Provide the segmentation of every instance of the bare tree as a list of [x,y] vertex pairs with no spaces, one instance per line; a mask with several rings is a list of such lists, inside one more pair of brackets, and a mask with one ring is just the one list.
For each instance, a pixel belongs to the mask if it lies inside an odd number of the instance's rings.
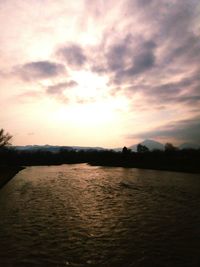
[[10,142],[8,141],[10,141],[12,137],[9,133],[5,133],[4,129],[0,129],[0,148],[4,147],[5,146],[10,145]]

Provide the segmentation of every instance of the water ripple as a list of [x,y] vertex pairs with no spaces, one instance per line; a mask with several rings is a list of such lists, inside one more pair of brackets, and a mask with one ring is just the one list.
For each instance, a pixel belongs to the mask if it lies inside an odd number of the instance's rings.
[[200,180],[197,175],[133,169],[92,167],[82,164],[68,165],[45,167],[30,167],[22,171],[0,191],[0,266],[70,266],[74,267],[97,266],[113,267],[140,266],[199,266],[200,259],[199,255],[200,239]]

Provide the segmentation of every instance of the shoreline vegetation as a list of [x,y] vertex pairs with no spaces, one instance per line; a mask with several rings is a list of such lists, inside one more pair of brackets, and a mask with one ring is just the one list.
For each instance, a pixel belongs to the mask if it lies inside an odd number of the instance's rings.
[[24,169],[23,167],[19,166],[14,166],[10,165],[12,166],[6,165],[0,165],[0,189],[12,179],[17,173],[23,169]]
[[[81,150],[79,151],[71,149],[62,149],[56,153],[48,151],[20,151],[11,147],[7,147],[0,150],[0,166],[6,166],[2,172],[0,167],[0,172],[6,181],[10,179],[11,176],[23,168],[18,166],[56,165],[65,164],[86,163],[95,166],[123,167],[128,168],[136,168],[157,170],[182,172],[191,173],[200,173],[200,149],[169,150],[165,151],[158,150],[150,151],[143,150],[139,152],[133,152],[126,148],[124,148],[120,153],[112,150],[106,150],[100,151],[92,149],[90,150]],[[2,178],[0,184],[4,183]]]
[[95,166],[100,166],[119,167],[130,168],[147,169],[151,170],[170,171],[174,172],[195,173],[200,173],[200,164],[198,164],[198,162],[200,163],[200,155],[198,155],[198,157],[187,158],[189,157],[183,157],[179,155],[167,155],[161,152],[150,152],[147,154],[137,153],[126,155],[122,155],[121,157],[114,159],[108,159],[107,161],[103,160],[93,160],[88,164]]
[[83,150],[78,150],[73,148],[61,147],[58,151],[36,150],[19,150],[14,147],[10,146],[10,140],[12,137],[9,133],[5,133],[4,129],[0,129],[0,188],[8,181],[19,171],[24,168],[20,166],[54,165],[84,163],[94,166],[107,166],[114,167],[135,168],[156,170],[171,171],[194,173],[200,173],[200,148],[196,149],[179,149],[169,142],[165,144],[164,150],[156,150],[150,151],[148,147],[142,144],[137,144],[137,152],[133,152],[132,150],[125,147],[119,152],[112,150],[99,150],[95,148]]

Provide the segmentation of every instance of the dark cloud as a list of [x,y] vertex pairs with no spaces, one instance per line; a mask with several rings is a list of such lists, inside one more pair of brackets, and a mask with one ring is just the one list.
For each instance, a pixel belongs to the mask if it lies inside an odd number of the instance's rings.
[[133,57],[133,65],[129,68],[121,73],[117,73],[117,75],[119,75],[123,73],[126,76],[131,77],[135,75],[143,73],[149,69],[153,67],[154,67],[155,61],[155,56],[152,48],[148,49],[145,48],[145,49],[141,51]]
[[[114,41],[108,47],[104,48],[104,54],[105,60],[98,60],[103,64],[95,65],[93,66],[92,70],[100,74],[105,73],[110,76],[111,82],[115,84],[121,84],[121,83],[134,80],[136,75],[142,75],[149,70],[155,66],[156,62],[156,58],[155,54],[156,44],[153,40],[146,40],[141,36],[133,36],[132,34],[128,34],[120,40]],[[101,49],[99,49],[100,53],[102,53]]]
[[166,140],[171,138],[175,138],[180,141],[185,142],[194,142],[200,144],[200,134],[199,136],[200,128],[200,118],[199,116],[190,119],[177,121],[178,122],[172,122],[165,126],[155,129],[154,130],[141,133],[134,135],[129,135],[128,138],[140,138],[144,139],[149,138],[165,138]]
[[[172,1],[146,0],[138,0],[134,1],[130,0],[126,8],[127,21],[129,21],[124,32],[126,36],[120,40],[115,41],[109,48],[109,52],[105,53],[108,60],[108,64],[107,73],[111,76],[114,83],[130,82],[135,81],[135,76],[145,76],[146,80],[153,75],[158,78],[158,83],[164,77],[177,74],[181,74],[198,69],[200,60],[200,45],[199,30],[197,22],[199,1],[195,0],[188,1],[186,0],[180,1],[176,0]],[[141,29],[141,36],[136,35],[138,25]],[[133,14],[136,14],[137,20],[137,24],[135,22]],[[98,66],[97,71],[103,69],[103,67]]]
[[118,71],[125,68],[126,66],[127,57],[129,57],[131,52],[130,46],[131,38],[132,37],[128,36],[121,40],[117,43],[112,44],[108,49],[107,54],[106,52],[105,56],[107,60],[107,67],[109,71]]
[[128,0],[127,13],[131,16],[135,12],[139,12],[144,24],[147,23],[152,26],[153,23],[156,26],[155,29],[159,34],[164,36],[168,38],[172,36],[172,35],[177,36],[177,34],[181,37],[181,33],[186,31],[191,25],[191,21],[193,21],[195,13],[199,11],[197,9],[199,2],[198,0],[181,0],[183,1],[175,0],[171,1],[165,0],[159,1],[161,0],[139,0],[131,1],[133,0]]
[[51,86],[48,86],[47,91],[46,89],[47,94],[52,94],[50,95],[58,94],[62,94],[65,89],[71,88],[76,86],[77,84],[78,83],[72,80],[68,82],[59,83]]
[[196,95],[190,96],[192,95],[185,95],[187,96],[182,96],[177,99],[177,102],[181,103],[182,102],[187,104],[193,107],[195,105],[199,105],[200,103],[200,95]]
[[25,65],[15,67],[13,73],[19,76],[24,80],[28,80],[27,81],[31,80],[40,79],[44,79],[57,76],[65,73],[65,68],[63,64],[61,64],[49,61],[35,61],[37,62],[32,62],[24,64]]
[[[160,35],[164,34],[165,37],[178,40],[178,38],[181,38],[181,40],[185,38],[185,34],[190,34],[191,32],[191,27],[194,21],[197,6],[199,4],[197,0],[190,0],[192,1],[183,0],[181,1],[177,0],[170,3],[168,2],[170,1],[154,1],[154,8],[156,4],[159,11],[160,10],[161,11],[161,15],[159,17],[159,22],[161,23],[159,26],[159,30],[163,29],[162,30],[162,32],[160,31]],[[154,13],[156,13],[156,10],[154,10]],[[157,3],[160,2],[159,4]]]
[[86,62],[87,59],[82,48],[78,45],[74,44],[66,46],[65,46],[59,49],[58,49],[57,53],[59,57],[63,59],[69,66],[75,67],[79,67],[83,66]]
[[181,61],[189,66],[190,65],[192,64],[193,65],[194,63],[198,65],[200,58],[200,52],[199,54],[200,46],[199,37],[196,36],[192,34],[187,34],[182,42],[176,42],[176,45],[172,45],[174,46],[167,52],[165,57],[163,61],[164,61],[165,64],[176,63],[176,61]]
[[145,6],[149,6],[154,2],[156,1],[150,0],[136,0],[136,2],[138,6],[139,7],[144,8]]
[[134,95],[138,93],[142,96],[142,100],[141,100],[136,103],[138,104],[137,109],[134,101],[133,106],[136,110],[140,109],[144,107],[148,107],[148,110],[160,109],[160,105],[163,109],[167,109],[174,108],[178,104],[177,108],[180,108],[180,105],[188,108],[191,110],[195,107],[199,106],[200,102],[200,79],[198,73],[194,73],[196,74],[183,78],[176,82],[160,83],[159,79],[155,85],[143,83],[146,81],[140,81],[133,85],[121,88],[125,94],[131,99]]
[[139,91],[141,89],[145,97],[151,102],[155,102],[159,104],[180,103],[186,104],[192,107],[200,102],[200,78],[197,72],[195,74],[188,76],[190,77],[185,77],[176,82],[171,82],[157,85],[153,86],[147,86],[134,88],[134,89]]
[[165,1],[151,0],[148,4],[144,1],[137,1],[137,6],[143,8],[141,12],[141,16],[144,21],[145,25],[150,25],[152,34],[156,40],[160,47],[165,47],[162,54],[160,59],[162,63],[162,67],[165,67],[165,65],[171,65],[175,63],[180,63],[180,61],[188,65],[195,62],[200,59],[199,48],[200,50],[199,36],[196,19],[199,15],[198,12],[199,0],[193,0],[189,1],[185,0],[179,1],[178,0],[172,1]]

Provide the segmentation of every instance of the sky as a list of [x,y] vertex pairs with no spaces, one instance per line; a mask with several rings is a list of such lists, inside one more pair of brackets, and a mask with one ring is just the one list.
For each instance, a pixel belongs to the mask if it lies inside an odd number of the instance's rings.
[[13,135],[12,144],[17,145],[43,144],[60,145],[99,146],[110,148],[132,145],[146,139],[153,139],[164,143],[171,142],[176,145],[187,142],[200,143],[200,0],[78,0],[74,1],[68,0],[0,0],[0,23],[1,27],[0,42],[0,127]]

